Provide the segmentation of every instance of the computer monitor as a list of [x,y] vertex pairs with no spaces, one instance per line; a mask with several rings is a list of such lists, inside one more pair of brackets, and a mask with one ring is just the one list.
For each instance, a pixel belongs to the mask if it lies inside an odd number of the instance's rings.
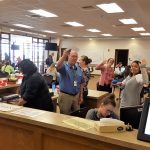
[[124,124],[128,124],[132,125],[133,128],[138,129],[140,121],[141,115],[143,108],[143,106],[139,105],[140,106],[129,107],[121,108],[120,111],[120,120],[124,121],[126,123]]
[[146,99],[144,105],[142,114],[139,127],[138,132],[137,139],[144,141],[146,141],[150,142],[150,97]]

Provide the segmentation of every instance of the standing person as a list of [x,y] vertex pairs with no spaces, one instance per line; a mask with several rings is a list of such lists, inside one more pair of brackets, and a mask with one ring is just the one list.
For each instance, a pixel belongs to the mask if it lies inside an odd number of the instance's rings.
[[8,54],[5,52],[5,61],[8,62],[9,61],[10,63],[10,58]]
[[136,60],[131,63],[130,75],[126,76],[128,77],[121,82],[117,84],[120,85],[124,88],[123,89],[121,93],[121,101],[120,106],[121,108],[124,107],[136,106],[141,104],[140,94],[144,84],[148,84],[149,83],[148,76],[146,68],[146,61],[144,60],[142,60],[142,62]]
[[79,65],[81,68],[83,72],[84,83],[83,84],[83,102],[80,107],[82,107],[86,106],[86,101],[88,93],[88,86],[87,88],[90,77],[90,70],[88,66],[88,65],[93,61],[86,56],[84,55],[82,56],[81,56],[79,61]]
[[21,97],[18,102],[18,105],[22,105],[26,107],[29,107],[44,110],[49,111],[53,111],[53,106],[52,101],[50,96],[48,87],[44,79],[41,74],[37,72],[37,69],[34,63],[28,59],[24,59],[24,60],[20,62],[19,67],[24,76],[20,87],[20,93]]
[[91,109],[87,112],[86,117],[86,119],[94,120],[97,121],[103,118],[111,118],[116,119],[120,118],[114,113],[115,106],[116,108],[115,95],[113,94],[109,94],[107,97],[103,98],[100,104],[99,108]]
[[51,67],[49,66],[54,62],[53,59],[54,53],[51,53],[51,56],[50,54],[46,60],[46,63],[47,67]]
[[[78,55],[76,51],[72,50],[65,50],[63,53],[62,57],[60,58],[56,64],[57,71],[60,73],[59,79],[60,93],[58,98],[58,102],[60,110],[60,113],[66,114],[70,114],[72,112],[80,109],[80,102],[81,104],[83,100],[82,91],[83,76],[81,68],[76,64],[78,57]],[[65,61],[67,58],[68,56],[68,60],[66,63]]]
[[114,65],[114,60],[113,58],[109,58],[109,59],[102,62],[101,64],[97,65],[95,69],[97,70],[101,70],[101,75],[99,81],[97,85],[97,90],[102,91],[108,91],[110,93],[112,92],[111,83],[114,77],[114,69],[112,67],[113,63]]

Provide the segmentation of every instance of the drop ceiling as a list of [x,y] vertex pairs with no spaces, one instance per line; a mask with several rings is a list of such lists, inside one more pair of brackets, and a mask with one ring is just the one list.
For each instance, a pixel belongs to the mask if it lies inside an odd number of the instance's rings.
[[[2,33],[5,26],[12,29],[17,29],[25,31],[31,31],[49,36],[63,37],[61,36],[65,34],[72,35],[75,37],[100,37],[98,38],[104,37],[100,34],[112,34],[112,38],[126,38],[133,37],[138,38],[143,37],[138,33],[142,32],[136,32],[130,29],[136,27],[144,27],[146,31],[144,32],[150,32],[150,0],[4,0],[0,2],[0,29]],[[115,2],[126,12],[120,13],[109,14],[105,12],[96,6],[98,4],[105,3],[109,3],[111,2]],[[58,17],[48,18],[41,17],[37,15],[34,15],[28,11],[34,9],[43,9],[58,15]],[[139,23],[136,25],[125,25],[118,21],[123,18],[133,18]],[[64,22],[68,22],[71,21],[75,21],[80,23],[84,25],[83,27],[74,27],[66,25]],[[35,27],[31,29],[17,28],[12,24],[22,24]],[[102,32],[97,33],[93,33],[86,30],[92,28],[97,29]],[[52,34],[44,33],[43,30],[48,30],[53,31],[58,33]]]

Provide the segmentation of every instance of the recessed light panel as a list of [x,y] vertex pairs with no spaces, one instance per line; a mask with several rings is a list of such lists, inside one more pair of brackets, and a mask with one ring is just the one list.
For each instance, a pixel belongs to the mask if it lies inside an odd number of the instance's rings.
[[115,3],[111,3],[107,4],[102,4],[96,5],[103,10],[108,13],[120,13],[125,11],[120,7],[120,6]]
[[137,24],[137,23],[134,19],[130,18],[131,19],[120,19],[118,20],[124,24]]

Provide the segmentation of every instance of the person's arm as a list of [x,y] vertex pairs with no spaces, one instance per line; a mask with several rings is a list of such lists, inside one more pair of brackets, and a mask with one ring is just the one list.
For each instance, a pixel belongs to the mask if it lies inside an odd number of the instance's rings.
[[105,68],[104,65],[106,62],[106,60],[104,61],[100,64],[95,67],[95,70],[101,70]]
[[88,110],[88,111],[85,118],[90,120],[94,120],[94,113],[95,109],[92,109]]
[[83,102],[83,84],[84,83],[80,84],[80,88],[79,99],[79,104],[82,104]]
[[71,50],[69,49],[65,49],[67,50],[64,50],[62,57],[59,57],[61,58],[57,61],[56,65],[57,63],[56,67],[58,71],[62,66],[64,62],[70,53]]
[[136,76],[136,81],[139,83],[143,84],[147,84],[148,85],[149,84],[149,80],[148,75],[146,68],[146,60],[142,60],[141,63],[140,67],[141,71],[141,74],[136,75],[135,78]]

